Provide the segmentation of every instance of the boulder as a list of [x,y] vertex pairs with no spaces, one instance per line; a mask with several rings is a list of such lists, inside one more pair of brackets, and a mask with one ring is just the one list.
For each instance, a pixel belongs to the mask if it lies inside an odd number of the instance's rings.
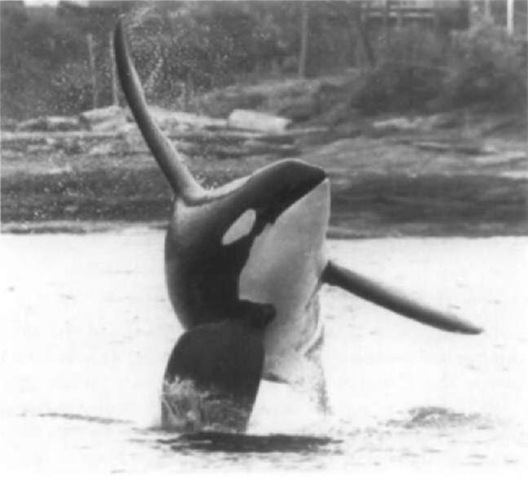
[[227,124],[226,120],[185,112],[177,111],[172,111],[156,106],[149,107],[149,111],[158,125],[161,129],[169,132],[174,131],[203,130],[212,130],[226,128]]
[[86,111],[80,114],[79,118],[82,125],[89,130],[96,131],[103,131],[109,128],[115,129],[127,124],[127,120],[125,112],[121,107],[115,105]]
[[237,109],[232,112],[228,119],[228,123],[229,127],[238,129],[280,134],[285,132],[288,127],[291,123],[290,119],[269,114],[248,110]]

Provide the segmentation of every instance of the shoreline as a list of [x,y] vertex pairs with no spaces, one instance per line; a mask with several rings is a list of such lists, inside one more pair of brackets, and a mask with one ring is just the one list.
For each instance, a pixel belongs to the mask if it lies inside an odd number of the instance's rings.
[[[329,226],[327,234],[327,238],[331,240],[345,240],[391,238],[478,238],[511,237],[528,237],[528,228],[524,226],[517,228],[502,229],[497,226],[484,223],[480,225],[473,225],[464,231],[460,228],[449,228],[445,225],[408,225],[362,228],[358,229]],[[85,235],[110,232],[123,233],[140,230],[153,231],[165,231],[168,221],[135,222],[117,221],[112,222],[104,221],[44,221],[42,222],[9,222],[1,224],[0,235],[26,235],[59,234]]]

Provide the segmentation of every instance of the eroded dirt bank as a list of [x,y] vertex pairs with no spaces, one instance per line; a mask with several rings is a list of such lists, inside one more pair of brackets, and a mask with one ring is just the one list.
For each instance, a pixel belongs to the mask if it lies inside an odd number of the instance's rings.
[[[474,126],[472,135],[463,134],[455,127],[424,132],[380,131],[356,123],[305,138],[298,145],[299,157],[324,168],[332,180],[332,213],[330,235],[336,237],[435,236],[461,235],[465,236],[528,235],[527,205],[528,177],[525,130],[521,129],[484,135],[485,129]],[[89,154],[61,151],[2,152],[2,230],[6,232],[38,232],[52,231],[85,232],[141,223],[163,228],[171,209],[171,192],[149,153],[110,152],[101,147],[98,152]],[[201,182],[208,186],[215,186],[248,174],[277,159],[264,155],[225,160],[197,155],[188,160],[189,167]]]

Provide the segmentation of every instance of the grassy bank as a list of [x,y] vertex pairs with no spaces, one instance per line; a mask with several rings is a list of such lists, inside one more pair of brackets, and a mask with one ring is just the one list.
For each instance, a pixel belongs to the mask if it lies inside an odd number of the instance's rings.
[[[360,138],[312,148],[303,156],[309,161],[326,169],[332,181],[332,200],[331,235],[339,237],[376,237],[410,235],[455,235],[528,235],[528,225],[526,212],[527,180],[512,174],[512,165],[501,165],[497,168],[476,166],[465,156],[426,154],[380,139],[372,140]],[[88,231],[106,226],[145,223],[163,227],[171,212],[171,193],[161,173],[149,155],[91,157],[80,155],[67,156],[60,153],[50,157],[30,155],[4,157],[2,172],[2,230],[11,232],[52,231]],[[246,160],[210,161],[195,159],[189,162],[190,168],[204,185],[214,186],[250,173],[267,162],[262,157]]]

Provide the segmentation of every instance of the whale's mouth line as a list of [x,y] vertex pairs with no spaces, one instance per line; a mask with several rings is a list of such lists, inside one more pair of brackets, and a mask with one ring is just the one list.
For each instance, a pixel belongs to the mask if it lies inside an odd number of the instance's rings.
[[[273,224],[283,216],[287,214],[301,203],[307,200],[308,197],[316,192],[320,188],[324,185],[328,185],[329,181],[328,177],[324,177],[309,189],[305,191],[302,195],[296,197],[295,201],[288,202],[286,207],[277,215],[272,223]],[[302,186],[295,189],[297,190],[301,190]]]
[[328,178],[326,176],[316,181],[312,179],[302,182],[292,188],[288,189],[284,192],[279,192],[277,200],[261,210],[260,215],[267,223],[273,224],[283,216],[304,201],[326,182],[328,182]]

